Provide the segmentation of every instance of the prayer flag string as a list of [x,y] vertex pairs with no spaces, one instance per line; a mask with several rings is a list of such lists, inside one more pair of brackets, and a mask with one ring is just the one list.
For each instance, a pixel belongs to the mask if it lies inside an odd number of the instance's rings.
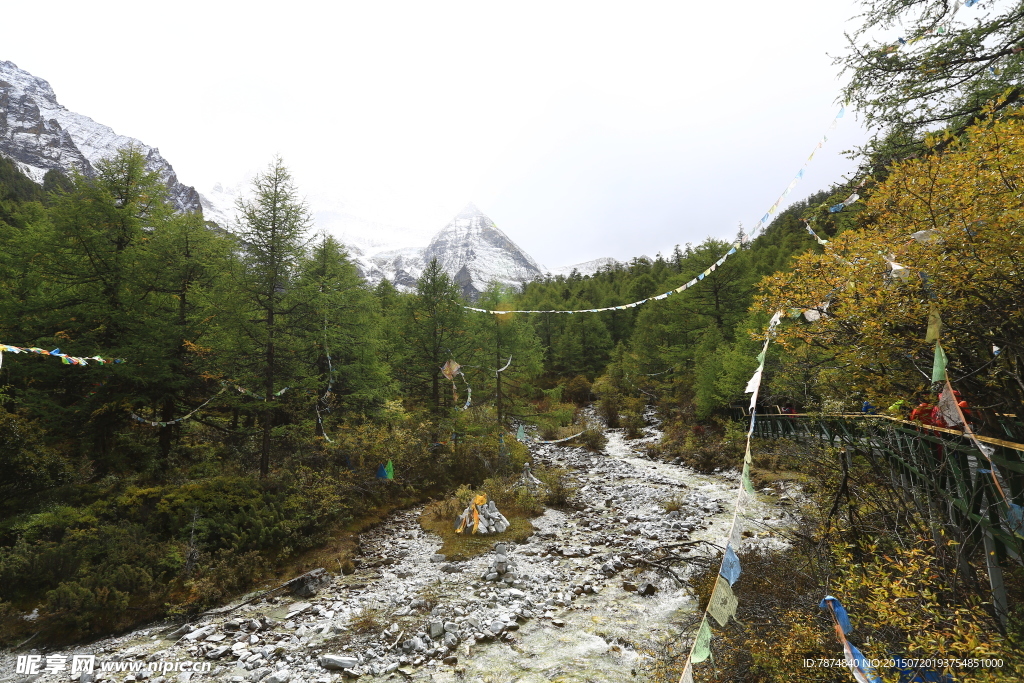
[[571,436],[556,440],[546,441],[540,441],[532,442],[539,445],[544,444],[550,444],[561,443],[575,438],[583,434],[584,430]]
[[750,478],[750,469],[753,463],[750,445],[756,419],[755,410],[769,344],[775,329],[781,321],[783,314],[780,310],[771,318],[762,350],[758,357],[759,365],[746,388],[746,393],[751,393],[750,424],[747,435],[745,453],[733,516],[724,544],[725,548],[720,565],[718,577],[704,612],[695,638],[687,657],[679,683],[693,683],[693,666],[712,657],[711,644],[713,633],[709,621],[709,616],[721,627],[726,626],[730,619],[735,619],[738,601],[732,588],[741,575],[740,561],[736,552],[742,545],[742,526],[740,519],[749,503],[753,500],[754,489]]
[[[134,412],[130,413],[132,418],[136,421],[149,426],[160,427],[177,424],[187,420],[211,401],[230,387],[242,394],[251,398],[262,401],[268,400],[245,388],[238,385],[233,385],[227,382],[221,382],[223,388],[196,408],[184,416],[170,421],[153,421],[140,416]],[[290,389],[290,387],[285,387],[272,395],[272,399],[280,396]]]
[[154,421],[145,419],[134,412],[130,413],[132,418],[138,422],[155,427],[163,427],[178,424],[190,418],[219,395],[225,391],[226,386],[222,386],[219,391],[190,412],[183,416],[174,420],[166,421]]
[[[466,306],[462,307],[471,311],[496,315],[546,313],[571,314],[578,313],[592,313],[630,309],[652,301],[661,300],[695,286],[722,265],[728,257],[736,253],[743,244],[738,239],[726,253],[707,269],[685,284],[656,296],[625,304],[598,308],[571,310],[492,310]],[[818,149],[822,148],[828,139],[827,135],[823,135],[791,182],[770,208],[758,221],[751,232],[750,238],[752,239],[771,222],[772,218],[782,203],[803,177],[806,167],[814,157]],[[829,130],[834,129],[845,114],[845,101],[829,126]],[[859,198],[855,193],[847,200],[851,203]]]
[[4,344],[0,344],[0,358],[2,358],[2,352],[7,352],[16,354],[25,353],[32,353],[47,356],[52,356],[60,358],[63,364],[70,365],[88,365],[90,361],[94,361],[102,365],[109,363],[119,364],[126,362],[122,359],[104,359],[99,356],[85,357],[77,357],[62,353],[59,348],[48,351],[44,349],[36,347],[21,347]]

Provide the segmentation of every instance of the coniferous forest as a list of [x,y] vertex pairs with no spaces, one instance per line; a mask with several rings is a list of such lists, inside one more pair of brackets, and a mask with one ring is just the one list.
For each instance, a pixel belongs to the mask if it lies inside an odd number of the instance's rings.
[[[4,345],[0,383],[0,643],[71,642],[117,632],[160,618],[187,619],[245,593],[320,565],[344,573],[352,571],[354,535],[398,509],[482,487],[494,492],[520,473],[529,453],[515,435],[521,424],[548,441],[580,433],[579,444],[600,452],[603,424],[636,437],[653,414],[665,433],[649,454],[708,473],[742,468],[749,384],[774,313],[784,314],[764,360],[759,411],[825,415],[876,411],[910,424],[914,405],[935,404],[938,357],[979,435],[1024,443],[1024,295],[1021,198],[1024,154],[1017,5],[964,38],[937,33],[935,16],[919,18],[912,31],[936,44],[922,55],[884,45],[851,52],[844,65],[853,75],[847,94],[882,132],[860,153],[863,164],[857,176],[788,206],[760,234],[691,244],[584,275],[549,277],[518,290],[494,284],[472,303],[435,260],[408,293],[387,282],[367,286],[338,240],[317,231],[283,160],[275,158],[253,181],[230,229],[172,209],[161,181],[132,147],[102,163],[94,176],[49,173],[40,186],[0,158],[0,342]],[[753,478],[760,489],[784,480],[801,485],[813,501],[783,554],[743,557],[749,579],[739,600],[743,626],[718,634],[719,664],[706,680],[825,680],[791,662],[832,651],[832,636],[805,624],[822,591],[841,592],[850,612],[870,616],[865,651],[1008,658],[1006,669],[959,672],[956,680],[1017,680],[1024,664],[1024,575],[1012,533],[998,551],[1006,608],[993,607],[990,547],[944,522],[942,507],[915,505],[864,452],[839,452],[831,445],[755,439]],[[467,309],[566,311],[622,306],[676,289],[701,275],[699,286],[639,306],[596,313],[483,313]],[[1008,465],[1005,509],[990,508],[997,523],[1024,504],[1017,482],[1024,465]],[[915,3],[882,3],[864,25],[883,24]],[[561,498],[547,504],[572,505],[562,472],[538,472]],[[528,518],[543,501],[509,499],[505,508]],[[693,584],[706,602],[717,576],[705,571]],[[998,59],[999,72],[974,73],[965,64]],[[947,487],[939,448],[934,487]],[[681,672],[666,654],[665,681]],[[461,365],[461,375],[445,376],[448,361]]]

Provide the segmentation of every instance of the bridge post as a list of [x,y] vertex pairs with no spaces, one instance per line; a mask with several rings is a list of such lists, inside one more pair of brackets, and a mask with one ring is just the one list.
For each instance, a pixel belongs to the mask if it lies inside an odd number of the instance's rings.
[[1003,581],[1003,575],[998,556],[995,539],[989,530],[985,529],[983,533],[987,569],[991,588],[993,609],[1004,630],[1007,624],[1008,612],[1008,602],[1007,595]]

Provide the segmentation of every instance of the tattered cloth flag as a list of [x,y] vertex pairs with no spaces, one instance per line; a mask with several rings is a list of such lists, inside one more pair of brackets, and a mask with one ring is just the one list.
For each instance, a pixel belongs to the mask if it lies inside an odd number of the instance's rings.
[[945,380],[945,373],[948,360],[946,355],[939,342],[936,341],[933,363],[932,378],[932,382],[941,382]]
[[802,312],[804,319],[809,322],[815,322],[821,319],[823,313],[827,311],[830,303],[829,301],[824,301],[816,308],[804,309]]
[[702,621],[694,642],[691,653],[690,661],[694,663],[700,663],[712,656],[710,645],[713,634],[705,616]]
[[379,479],[394,480],[394,471],[392,463],[390,459],[387,464],[380,464],[375,477]]
[[939,395],[938,400],[938,405],[939,411],[947,427],[957,427],[963,425],[958,408],[958,401],[956,396],[948,385]]
[[869,660],[860,652],[858,648],[847,640],[846,635],[853,629],[847,613],[838,599],[830,595],[826,595],[819,604],[820,609],[828,611],[833,620],[836,633],[844,651],[844,659],[857,683],[882,683],[881,678],[875,674]]
[[[461,370],[461,365],[449,358],[440,369],[443,376],[452,382],[453,394],[453,402],[457,402],[457,388],[454,378],[458,375],[462,375],[465,383],[465,377]],[[468,399],[465,408],[469,408],[469,401]]]
[[890,268],[890,273],[893,277],[897,277],[902,281],[906,282],[910,276],[910,270],[905,266],[895,261],[895,255],[883,255],[883,259],[886,261]]
[[940,337],[942,321],[940,311],[936,302],[929,302],[929,309],[925,342],[927,343],[934,342],[938,342]]
[[441,372],[445,378],[452,382],[453,388],[453,397],[457,397],[455,383],[454,379],[456,375],[462,374],[460,368],[462,366],[453,360],[449,359],[441,368]]
[[510,525],[508,521],[498,510],[493,500],[488,502],[486,495],[478,495],[455,521],[455,527],[456,533],[462,533],[468,526],[472,525],[471,533],[487,534],[502,533],[508,529]]

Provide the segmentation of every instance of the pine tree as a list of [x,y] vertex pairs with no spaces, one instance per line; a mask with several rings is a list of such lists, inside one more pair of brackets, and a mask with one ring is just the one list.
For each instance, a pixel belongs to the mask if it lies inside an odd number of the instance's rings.
[[323,235],[300,265],[296,288],[298,297],[306,306],[303,350],[300,354],[310,367],[306,370],[315,375],[318,400],[318,430],[322,429],[323,414],[330,410],[366,414],[379,408],[391,391],[389,372],[380,359],[381,331],[379,302],[360,277],[341,244],[333,237]]
[[278,383],[292,373],[295,360],[290,354],[280,353],[298,345],[294,337],[296,316],[307,311],[301,310],[303,303],[293,296],[293,278],[307,242],[306,234],[311,222],[309,208],[299,199],[291,177],[279,156],[274,159],[266,172],[256,176],[252,183],[252,200],[239,200],[237,207],[241,216],[240,237],[244,245],[238,277],[242,299],[248,315],[242,327],[253,346],[255,357],[251,358],[251,371],[261,384],[264,404],[261,411],[261,449],[260,470],[262,477],[269,473],[275,400],[278,390]]
[[469,360],[466,356],[472,349],[471,340],[465,330],[465,314],[458,286],[441,267],[437,259],[433,259],[418,281],[416,295],[407,301],[403,318],[403,339],[404,347],[396,373],[411,394],[427,399],[432,411],[436,413],[442,409],[441,367],[450,358],[462,364]]
[[[31,305],[41,345],[62,339],[64,350],[82,356],[97,354],[129,360],[105,373],[106,385],[83,401],[71,401],[68,414],[56,414],[65,426],[74,424],[80,433],[89,434],[104,465],[122,468],[130,464],[112,462],[116,429],[128,420],[124,406],[145,404],[166,393],[174,375],[169,364],[164,325],[168,321],[161,313],[163,295],[158,286],[160,263],[153,258],[153,238],[167,229],[173,217],[173,206],[166,200],[166,188],[158,173],[146,170],[146,159],[139,150],[129,146],[97,164],[96,177],[74,176],[72,190],[56,197],[50,212],[54,234],[40,244],[43,287],[33,295]],[[84,376],[54,377],[50,380],[78,398],[89,392]],[[44,368],[40,388],[48,386],[46,374],[60,373],[60,368]],[[47,390],[46,402],[52,401],[54,395]]]
[[[523,382],[539,374],[543,367],[543,351],[540,342],[529,319],[515,314],[499,315],[475,313],[469,320],[474,340],[478,350],[478,363],[482,371],[472,371],[473,385],[481,392],[481,397],[493,395],[499,424],[505,424],[507,415],[518,413],[521,400],[519,390]],[[497,284],[491,284],[481,295],[476,305],[489,310],[510,309],[515,293],[508,288]],[[508,364],[507,369],[497,372]]]
[[[216,388],[203,377],[213,369],[205,351],[206,338],[221,321],[216,305],[226,293],[223,286],[228,269],[229,254],[237,245],[234,240],[222,233],[210,230],[199,213],[177,215],[160,230],[153,233],[149,249],[155,290],[160,294],[151,324],[159,327],[166,360],[167,378],[161,395],[151,397],[159,412],[159,422],[170,422],[180,415],[176,405],[183,402],[186,407],[198,405]],[[162,457],[168,458],[174,433],[180,430],[169,424],[159,428],[159,444]]]

